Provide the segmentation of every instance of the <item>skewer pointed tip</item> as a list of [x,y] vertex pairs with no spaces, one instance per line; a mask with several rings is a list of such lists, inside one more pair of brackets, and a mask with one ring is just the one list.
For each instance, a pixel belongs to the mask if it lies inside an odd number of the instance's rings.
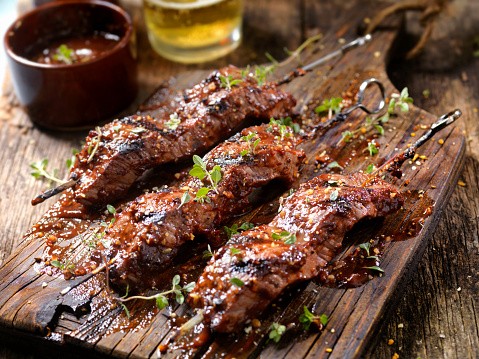
[[79,180],[70,180],[54,188],[42,193],[32,200],[31,203],[34,206],[45,201],[45,200],[58,194],[64,191],[69,188],[73,187],[78,181]]

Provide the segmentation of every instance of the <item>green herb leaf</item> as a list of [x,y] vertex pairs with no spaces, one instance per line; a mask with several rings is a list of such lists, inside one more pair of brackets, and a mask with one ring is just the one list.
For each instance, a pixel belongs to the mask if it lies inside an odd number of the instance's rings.
[[191,176],[199,178],[201,180],[203,180],[206,175],[205,171],[198,165],[196,163],[193,168],[189,171],[189,173]]
[[370,255],[369,251],[371,246],[372,245],[368,242],[364,243],[363,243],[359,245],[359,247],[365,250],[368,256]]
[[338,98],[325,99],[321,105],[317,107],[316,106],[315,112],[319,114],[331,110],[332,113],[337,114],[342,108],[343,107],[341,103],[342,103],[343,99],[340,97],[336,97]]
[[233,80],[233,75],[229,74],[227,77],[222,75],[219,76],[220,78],[221,85],[222,87],[228,89],[226,90],[231,90],[232,87],[237,84],[242,83],[240,82],[244,81],[239,79]]
[[62,262],[55,260],[54,260],[50,262],[51,265],[58,268],[62,270],[64,269],[64,264]]
[[244,283],[241,279],[237,278],[230,278],[231,283],[236,286],[241,287],[245,284]]
[[212,180],[214,185],[216,186],[218,184],[222,177],[221,172],[221,167],[217,165],[215,165],[212,170],[210,174]]
[[210,250],[207,250],[203,251],[203,258],[205,258],[212,257],[213,255],[213,254]]
[[242,250],[232,247],[230,248],[231,256],[234,256],[242,252],[240,251]]
[[296,239],[296,234],[294,233],[292,234],[291,235],[284,239],[284,243],[290,245],[294,244],[295,242],[296,244],[297,237]]
[[161,295],[158,295],[154,298],[156,299],[155,301],[157,308],[161,310],[168,306],[168,300],[165,296]]
[[369,142],[368,145],[368,149],[371,157],[372,155],[373,157],[373,155],[378,153],[378,149],[377,148],[373,142]]
[[212,257],[214,254],[211,249],[210,245],[208,243],[208,249],[204,251],[203,252],[203,258],[205,258]]
[[72,151],[72,157],[66,160],[66,164],[68,169],[70,170],[74,165],[76,160],[76,154],[80,152],[77,149],[73,148]]
[[172,285],[174,286],[179,285],[180,280],[180,276],[179,275],[175,275],[172,280]]
[[195,282],[191,282],[189,283],[183,287],[183,291],[189,293],[193,290],[196,284]]
[[205,200],[207,195],[211,190],[209,188],[203,187],[197,191],[195,199],[198,200]]
[[339,165],[337,161],[333,161],[327,165],[327,168],[331,169],[336,168],[344,169],[343,168],[343,167]]
[[273,340],[277,343],[279,342],[282,336],[286,330],[286,327],[283,325],[278,324],[280,323],[272,323],[269,334],[269,339]]
[[272,234],[272,238],[275,240],[283,240],[285,244],[291,244],[289,245],[296,243],[297,238],[295,233],[291,233],[287,231],[281,231],[279,234],[274,232]]
[[136,134],[141,133],[147,130],[145,128],[140,126],[141,127],[139,127],[132,129],[128,129],[128,131]]
[[330,195],[330,201],[336,201],[339,195],[339,191],[337,189],[333,191]]
[[52,56],[54,60],[63,62],[63,63],[68,65],[73,63],[74,61],[73,57],[74,51],[75,50],[68,48],[65,44],[61,44],[56,51],[56,54]]
[[368,267],[364,267],[362,268],[374,270],[379,272],[384,273],[384,270],[377,266],[372,266]]
[[28,165],[33,169],[29,172],[35,179],[39,179],[40,177],[44,177],[48,179],[50,184],[50,186],[52,182],[56,182],[62,184],[66,182],[55,177],[57,172],[57,169],[53,169],[52,174],[47,173],[46,168],[48,164],[48,160],[49,159],[45,158],[40,161],[36,162],[32,162]]
[[238,228],[238,224],[234,224],[229,228],[225,226],[225,227],[222,228],[225,230],[229,240],[235,234],[240,233],[238,232],[248,230],[254,228],[254,226],[252,223],[248,222],[243,222]]
[[177,117],[176,113],[170,114],[170,119],[164,123],[170,130],[175,130],[181,122],[181,120]]
[[193,160],[194,164],[195,164],[201,168],[206,169],[206,165],[200,156],[196,155],[193,155]]
[[184,298],[183,294],[179,291],[177,291],[175,292],[176,298],[175,298],[177,302],[177,303],[181,305],[182,304],[184,303]]
[[374,164],[369,164],[366,170],[367,171],[365,172],[369,174],[373,172],[374,168]]
[[107,204],[106,207],[109,213],[111,214],[115,214],[116,212],[115,207],[109,204]]
[[380,135],[384,135],[384,128],[382,126],[375,124],[374,125],[374,126],[380,134]]
[[345,131],[341,133],[342,137],[342,138],[345,142],[349,142],[349,141],[354,135],[353,133],[348,130],[346,131]]
[[130,313],[128,309],[124,303],[120,303],[124,310],[126,315],[127,315],[127,318],[130,319]]
[[191,197],[188,190],[184,192],[181,198],[181,202],[178,208],[182,208],[180,207],[182,206],[186,203],[188,203],[191,199]]

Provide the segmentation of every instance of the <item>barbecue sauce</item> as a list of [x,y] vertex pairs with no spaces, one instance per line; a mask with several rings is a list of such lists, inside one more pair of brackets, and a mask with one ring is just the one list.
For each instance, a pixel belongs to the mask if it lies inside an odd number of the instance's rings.
[[[46,46],[35,52],[29,57],[33,61],[43,64],[56,65],[70,65],[76,63],[81,63],[91,61],[106,54],[114,48],[120,40],[119,36],[108,33],[101,32],[90,35],[60,39],[53,41]],[[35,47],[40,47],[40,43]]]

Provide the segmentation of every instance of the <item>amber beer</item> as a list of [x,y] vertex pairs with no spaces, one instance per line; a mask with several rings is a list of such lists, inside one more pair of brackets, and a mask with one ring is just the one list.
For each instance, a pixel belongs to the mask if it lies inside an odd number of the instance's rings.
[[241,36],[242,8],[242,0],[143,0],[145,18],[150,42],[153,48],[161,55],[172,60],[185,63],[196,63],[211,60],[223,56],[236,48],[239,44]]

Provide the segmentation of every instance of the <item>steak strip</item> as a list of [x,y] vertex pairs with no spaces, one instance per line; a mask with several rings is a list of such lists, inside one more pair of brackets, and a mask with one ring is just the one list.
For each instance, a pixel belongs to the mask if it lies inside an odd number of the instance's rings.
[[[304,151],[296,149],[297,141],[289,127],[265,124],[245,129],[208,153],[203,159],[209,172],[216,164],[221,167],[222,178],[217,185],[217,193],[211,190],[206,201],[191,200],[181,205],[183,195],[187,190],[193,199],[199,189],[211,185],[206,177],[202,180],[191,176],[177,187],[165,188],[156,193],[148,193],[137,198],[124,210],[116,216],[114,224],[105,236],[104,241],[111,241],[111,246],[102,252],[98,251],[92,255],[93,261],[81,270],[88,272],[102,262],[102,255],[111,263],[108,268],[111,281],[120,287],[135,291],[156,286],[155,279],[171,262],[176,255],[180,246],[188,240],[193,240],[196,235],[217,236],[216,228],[247,208],[249,204],[248,196],[257,188],[265,185],[274,179],[280,179],[290,184],[296,178],[299,166],[305,156]],[[242,151],[251,149],[252,143],[260,139],[252,153],[241,155]],[[254,137],[248,142],[242,137],[255,132]],[[80,271],[75,274],[85,274]]]
[[[235,332],[242,328],[246,321],[257,316],[281,293],[287,288],[297,283],[317,276],[321,268],[334,258],[340,249],[344,236],[359,220],[383,216],[396,211],[402,206],[403,200],[397,189],[392,185],[380,179],[373,179],[365,188],[360,185],[368,179],[368,174],[357,173],[352,175],[340,175],[328,174],[319,176],[304,184],[285,203],[283,208],[270,224],[260,226],[233,236],[227,245],[218,250],[205,269],[188,299],[189,304],[193,307],[202,309],[205,320],[215,332]],[[283,238],[293,240],[293,233],[296,239],[295,244],[287,244],[281,239],[273,239],[274,233],[277,238],[283,231]]]
[[[249,119],[258,118],[263,120],[291,116],[295,101],[292,96],[278,89],[274,83],[259,86],[254,77],[242,76],[240,69],[230,66],[213,72],[204,80],[190,89],[178,93],[173,100],[155,111],[155,117],[135,115],[111,122],[100,129],[90,131],[83,149],[77,156],[77,160],[71,171],[70,179],[78,181],[73,188],[76,199],[87,206],[101,206],[123,197],[136,179],[149,169],[164,163],[180,161],[205,151],[216,143],[229,137],[234,129]],[[223,87],[220,76],[241,81],[230,88]],[[180,121],[176,128],[174,124],[166,124],[173,119]]]

